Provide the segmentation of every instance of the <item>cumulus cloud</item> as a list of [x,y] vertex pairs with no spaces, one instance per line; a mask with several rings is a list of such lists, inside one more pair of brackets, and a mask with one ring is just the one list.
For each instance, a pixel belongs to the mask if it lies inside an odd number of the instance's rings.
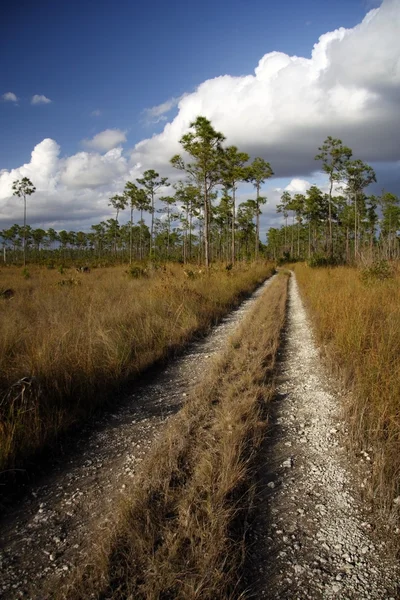
[[31,103],[33,105],[48,104],[52,102],[50,99],[43,95],[40,95],[36,94],[32,96]]
[[310,187],[310,183],[306,180],[297,178],[295,178],[290,181],[290,183],[285,187],[285,191],[289,191],[290,193],[297,194],[304,194],[309,187]]
[[[384,0],[381,6],[370,11],[359,25],[351,29],[342,28],[323,34],[314,46],[310,58],[288,55],[281,52],[270,52],[261,58],[253,73],[239,77],[225,75],[201,83],[195,91],[178,99],[173,98],[144,112],[149,119],[160,120],[176,105],[178,109],[176,117],[166,123],[162,132],[140,142],[127,154],[120,147],[126,140],[125,132],[118,129],[108,129],[83,142],[86,150],[66,158],[60,158],[58,145],[52,140],[45,140],[34,149],[30,163],[16,170],[0,172],[0,220],[8,219],[15,209],[15,200],[11,196],[11,181],[20,175],[30,176],[38,189],[34,199],[49,207],[51,222],[63,213],[65,218],[85,220],[91,213],[94,220],[106,211],[107,198],[122,189],[126,180],[138,177],[145,169],[153,168],[163,175],[178,175],[169,164],[170,157],[182,150],[178,141],[198,114],[210,118],[215,128],[226,135],[228,144],[235,144],[253,156],[261,156],[270,161],[278,180],[269,180],[262,192],[268,199],[262,222],[264,228],[279,221],[275,208],[283,189],[295,192],[304,192],[311,182],[321,184],[323,178],[315,172],[320,168],[314,159],[318,147],[328,135],[339,137],[352,148],[357,157],[377,165],[391,164],[391,168],[384,170],[393,185],[400,180],[399,120],[400,90],[400,0]],[[246,200],[254,190],[244,188],[243,195]],[[379,187],[386,186],[386,180],[379,179]]]
[[91,139],[86,139],[82,142],[85,147],[96,150],[102,152],[106,152],[125,142],[126,140],[126,132],[118,129],[107,129],[97,134]]
[[45,139],[36,146],[32,152],[30,161],[17,169],[0,171],[0,223],[3,228],[21,220],[21,204],[18,199],[12,196],[12,182],[23,177],[29,177],[36,187],[36,193],[29,201],[28,214],[30,223],[40,223],[48,227],[69,227],[82,228],[98,220],[109,218],[108,198],[122,189],[127,178],[140,175],[134,171],[122,155],[121,148],[113,149],[104,155],[96,153],[81,152],[66,158],[60,158],[60,147],[53,139]]
[[126,159],[122,155],[122,148],[115,148],[110,150],[104,155],[96,153],[80,152],[66,159],[64,163],[61,178],[62,183],[70,189],[83,188],[90,188],[94,189],[104,185],[108,185],[112,187],[114,182],[117,182],[121,176],[125,175],[128,171]]
[[31,154],[31,161],[18,168],[10,170],[0,170],[0,199],[4,199],[12,195],[11,187],[14,180],[26,177],[31,178],[36,187],[46,191],[55,191],[59,177],[59,159],[60,147],[54,140],[47,138],[35,147]]
[[400,128],[399,112],[400,94],[400,0],[385,0],[381,7],[370,11],[361,23],[352,29],[340,29],[322,35],[314,46],[311,58],[292,56],[279,52],[271,52],[261,58],[253,74],[240,77],[226,75],[205,81],[193,92],[180,100],[178,114],[172,122],[166,124],[162,133],[139,143],[133,151],[134,160],[142,162],[154,156],[160,164],[180,149],[177,141],[197,114],[205,115],[227,136],[227,140],[252,154],[267,157],[278,175],[287,176],[307,173],[315,169],[313,159],[317,148],[327,135],[339,136],[363,159],[371,161],[391,161],[400,159],[398,143]]
[[8,92],[2,95],[2,99],[5,101],[12,102],[16,103],[18,100],[18,98],[15,93],[11,92]]

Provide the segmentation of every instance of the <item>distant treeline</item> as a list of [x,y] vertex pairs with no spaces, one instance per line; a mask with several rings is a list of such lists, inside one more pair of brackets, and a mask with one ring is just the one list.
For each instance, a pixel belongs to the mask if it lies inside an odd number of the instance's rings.
[[[357,261],[365,252],[389,259],[399,258],[400,200],[393,194],[384,191],[380,196],[366,195],[365,191],[376,178],[373,167],[354,157],[352,151],[339,140],[328,136],[315,158],[322,162],[323,171],[328,175],[329,193],[324,193],[314,185],[304,194],[284,191],[278,209],[286,221],[282,228],[270,228],[266,247],[260,243],[260,222],[261,206],[267,201],[260,193],[262,185],[274,174],[270,164],[258,156],[249,164],[250,157],[235,146],[223,147],[224,135],[216,131],[209,120],[199,115],[179,142],[191,162],[185,162],[180,154],[171,158],[171,164],[186,177],[172,186],[167,178],[150,169],[134,182],[128,181],[122,191],[109,199],[109,204],[115,211],[115,217],[91,226],[91,232],[32,229],[26,221],[27,199],[37,191],[32,182],[26,177],[13,183],[13,193],[24,200],[24,223],[1,231],[4,262],[41,261],[51,256],[62,260],[96,258],[117,261],[153,259],[204,263],[207,267],[214,259],[233,263],[237,260],[259,258],[260,251],[268,258],[288,260],[309,258],[322,262]],[[255,196],[236,206],[236,193],[239,182],[251,182],[255,189]],[[121,212],[129,209],[129,222],[121,226],[119,219]],[[147,212],[150,216],[150,227],[145,223],[144,216]],[[155,209],[156,197],[162,208]],[[141,217],[134,222],[135,210]]]
[[[189,131],[180,141],[191,162],[186,163],[180,155],[175,155],[171,160],[172,165],[184,174],[184,179],[172,186],[173,194],[165,195],[171,186],[167,178],[150,169],[134,182],[128,181],[121,193],[110,198],[109,204],[115,211],[115,218],[93,225],[90,232],[59,231],[29,228],[26,221],[27,199],[37,191],[28,177],[13,183],[13,193],[24,200],[24,222],[22,226],[15,225],[1,232],[5,261],[37,260],[49,254],[62,258],[107,257],[116,260],[128,260],[157,259],[191,261],[196,260],[208,266],[212,260],[223,260],[233,263],[238,259],[257,258],[260,252],[259,227],[260,206],[267,200],[260,195],[261,186],[273,173],[270,164],[258,156],[249,164],[250,156],[233,146],[223,147],[225,136],[214,129],[210,121],[200,115],[191,125]],[[236,207],[236,186],[243,181],[252,183],[256,191],[255,196]],[[119,219],[121,211],[130,210],[130,218],[127,224],[120,226]],[[150,226],[146,225],[143,217],[145,213],[150,213]],[[155,203],[157,196],[162,207],[156,212]],[[140,214],[139,222],[134,223],[135,210]]]
[[267,253],[276,259],[282,257],[289,260],[307,258],[317,264],[359,261],[362,257],[392,259],[398,259],[400,255],[399,233],[400,227],[400,197],[384,190],[380,196],[366,195],[365,190],[372,182],[376,182],[376,176],[372,167],[358,159],[353,159],[352,150],[342,144],[341,140],[328,137],[319,149],[316,159],[322,161],[323,169],[328,176],[329,192],[324,194],[315,184],[304,194],[298,193],[294,194],[284,191],[277,209],[284,216],[285,224],[280,228],[271,228],[268,233]]

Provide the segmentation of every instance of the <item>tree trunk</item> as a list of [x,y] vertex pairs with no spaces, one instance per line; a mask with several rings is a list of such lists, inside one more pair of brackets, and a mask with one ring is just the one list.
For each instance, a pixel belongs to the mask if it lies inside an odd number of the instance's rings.
[[285,223],[284,234],[284,238],[285,252],[287,252],[287,215],[285,215]]
[[130,246],[129,263],[131,266],[132,262],[132,250],[133,232],[133,206],[131,206],[130,223]]
[[186,264],[188,255],[188,225],[189,221],[188,206],[186,209],[186,214],[184,231],[183,250],[183,260],[184,264]]
[[142,217],[143,212],[141,209],[140,214],[140,221],[139,240],[140,245],[139,248],[140,248],[139,251],[140,260],[144,259],[143,258],[143,253],[142,234],[143,216]]
[[116,213],[116,219],[115,230],[114,245],[114,249],[115,257],[117,254],[117,238],[118,224],[118,220],[119,210],[117,210]]
[[255,260],[258,260],[259,250],[259,198],[260,184],[257,184],[256,211],[256,230],[255,251]]
[[189,221],[189,262],[191,261],[192,257],[192,215],[191,208],[190,206]]
[[294,214],[292,217],[291,238],[291,249],[290,254],[291,258],[293,257],[294,253]]
[[204,255],[205,265],[207,269],[210,265],[209,254],[209,208],[208,197],[207,182],[205,177],[204,180]]
[[231,250],[231,263],[234,264],[235,262],[235,193],[236,189],[234,184],[233,188],[232,197],[232,224],[231,245],[232,243]]
[[354,223],[354,257],[355,261],[357,259],[358,249],[358,241],[357,234],[358,236],[357,227],[357,194],[355,194],[354,201],[355,216]]
[[300,222],[298,222],[297,227],[297,258],[301,257],[300,256]]
[[333,248],[332,227],[332,211],[331,207],[332,203],[332,197],[333,179],[331,175],[330,180],[330,188],[329,192],[328,209],[329,234],[329,247],[328,249],[330,257],[334,256],[333,255]]
[[167,215],[168,224],[167,241],[167,260],[169,260],[170,250],[170,209],[168,204]]
[[151,195],[151,204],[152,208],[151,215],[151,223],[150,244],[150,250],[149,254],[151,259],[153,257],[154,243],[153,244],[154,226],[154,193],[152,190]]
[[25,268],[26,264],[26,197],[24,194],[24,223],[23,242],[23,265]]
[[198,264],[201,265],[203,256],[202,255],[203,246],[204,242],[203,237],[203,228],[200,223],[199,228],[199,235],[198,254]]

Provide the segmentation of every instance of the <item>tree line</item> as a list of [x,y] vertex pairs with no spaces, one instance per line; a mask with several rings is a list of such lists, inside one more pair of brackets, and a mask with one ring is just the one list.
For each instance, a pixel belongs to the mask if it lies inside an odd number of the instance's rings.
[[[239,259],[258,258],[260,251],[260,223],[261,205],[267,201],[261,194],[261,187],[273,174],[270,164],[261,157],[257,157],[250,163],[250,156],[235,146],[224,146],[225,136],[220,132],[216,131],[209,120],[202,116],[198,116],[180,142],[185,155],[178,154],[171,158],[171,165],[183,174],[183,179],[171,185],[167,177],[163,177],[153,169],[146,170],[135,182],[127,181],[123,190],[109,199],[109,204],[115,211],[115,217],[91,226],[91,232],[57,231],[53,229],[32,229],[26,222],[27,199],[36,191],[31,181],[26,177],[13,183],[13,193],[24,200],[24,221],[22,226],[15,225],[1,232],[5,261],[10,250],[17,257],[21,252],[25,264],[28,251],[31,258],[37,258],[43,251],[57,253],[64,257],[91,255],[100,258],[108,256],[123,260],[164,259],[181,260],[185,262],[196,260],[208,266],[212,260],[218,259],[233,263]],[[249,182],[255,187],[255,196],[236,206],[236,193],[239,182]],[[130,220],[122,226],[119,221],[122,211],[129,210]],[[150,226],[146,225],[144,218],[145,213],[150,214]],[[162,207],[156,211],[155,203],[157,197]],[[140,214],[139,221],[134,222],[135,210]]]
[[[371,165],[353,157],[353,151],[338,139],[328,136],[315,156],[328,178],[328,190],[325,194],[314,184],[303,194],[283,191],[277,210],[285,219],[281,228],[269,228],[266,246],[260,245],[260,213],[266,198],[261,195],[261,187],[273,174],[270,163],[259,157],[250,162],[250,157],[235,146],[224,146],[225,136],[216,130],[208,119],[199,115],[180,140],[184,155],[177,154],[171,158],[171,165],[183,174],[183,178],[172,185],[169,180],[152,169],[147,170],[135,182],[127,181],[120,193],[110,197],[109,204],[115,212],[114,217],[91,226],[90,232],[32,229],[26,222],[27,199],[37,190],[27,177],[13,183],[13,193],[24,200],[24,221],[0,232],[5,260],[17,260],[22,254],[25,265],[27,252],[33,261],[50,253],[63,259],[86,258],[109,259],[125,261],[155,259],[205,263],[207,267],[212,260],[222,260],[234,264],[236,260],[258,258],[261,249],[269,258],[297,259],[314,258],[329,262],[358,260],[366,251],[390,259],[399,258],[400,199],[386,190],[379,196],[367,195],[366,190],[377,178]],[[236,191],[240,182],[250,182],[255,189],[255,196],[237,205]],[[121,212],[129,209],[129,221],[120,225]],[[150,214],[150,226],[145,223],[145,214]],[[135,210],[140,218],[134,223]],[[155,210],[156,198],[161,206]]]
[[372,167],[359,159],[354,159],[352,150],[339,139],[328,136],[318,151],[315,159],[322,162],[322,167],[328,178],[328,192],[324,193],[314,184],[303,194],[284,191],[276,211],[284,216],[284,226],[268,230],[267,252],[271,257],[297,260],[307,258],[322,262],[356,262],[366,255],[389,259],[399,259],[400,249],[398,233],[400,229],[400,198],[394,194],[383,190],[381,195],[367,195],[366,190],[371,183],[376,182],[376,175]]

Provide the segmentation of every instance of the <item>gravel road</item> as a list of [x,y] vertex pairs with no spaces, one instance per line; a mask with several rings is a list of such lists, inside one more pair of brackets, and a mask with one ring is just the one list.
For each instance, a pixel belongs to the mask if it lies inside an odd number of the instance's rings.
[[320,361],[308,319],[300,297],[295,278],[293,274],[290,281],[288,322],[281,362],[276,401],[273,403],[271,431],[262,451],[258,475],[259,493],[256,501],[254,522],[249,536],[251,547],[245,571],[245,582],[252,598],[281,599],[387,600],[400,597],[398,582],[399,569],[387,550],[385,533],[374,531],[373,516],[361,499],[359,485],[346,453],[345,426],[340,413],[340,398]]
[[112,521],[114,511],[134,477],[138,466],[171,415],[178,411],[192,387],[197,384],[215,356],[224,349],[228,339],[265,289],[271,278],[212,330],[208,337],[192,344],[184,355],[172,361],[150,381],[136,388],[135,393],[117,407],[113,414],[108,413],[82,433],[82,438],[77,440],[76,448],[65,464],[61,465],[30,490],[29,496],[4,515],[0,524],[0,598],[9,599],[25,598],[42,599],[44,586],[52,579],[61,580],[74,566],[88,559],[91,548],[101,537]]

